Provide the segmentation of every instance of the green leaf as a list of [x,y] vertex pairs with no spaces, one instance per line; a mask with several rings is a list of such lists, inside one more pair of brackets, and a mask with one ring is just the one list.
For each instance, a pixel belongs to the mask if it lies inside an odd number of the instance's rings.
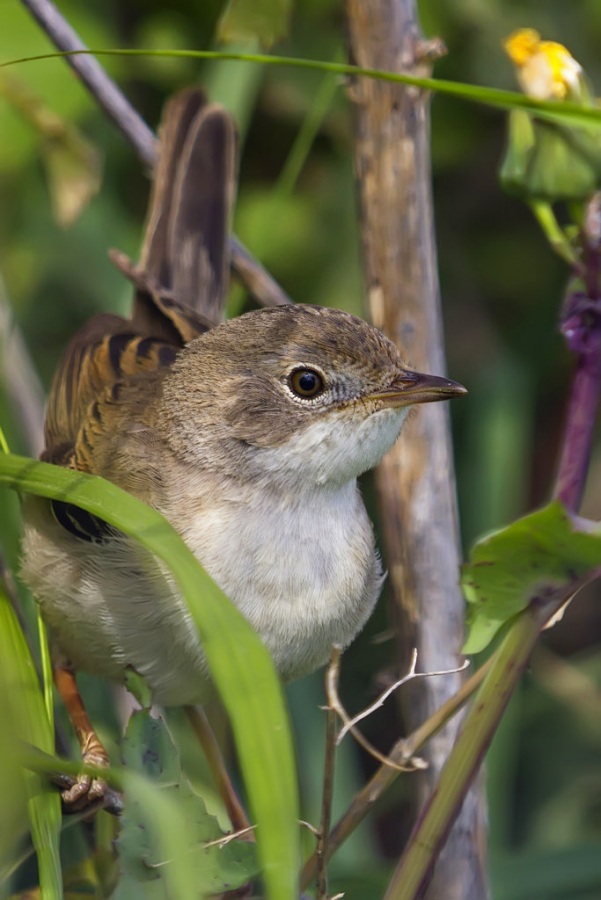
[[178,534],[160,514],[129,494],[103,479],[12,455],[0,455],[0,483],[27,492],[76,504],[135,538],[169,567],[195,622],[212,675],[231,720],[239,758],[257,831],[258,852],[268,896],[282,900],[295,897],[299,861],[298,800],[291,736],[281,688],[268,652],[250,625],[206,573]]
[[480,540],[473,549],[469,563],[464,566],[462,577],[463,590],[470,607],[468,615],[469,635],[463,650],[467,653],[477,653],[486,647],[503,625],[534,601],[543,601],[553,590],[573,583],[576,590],[579,581],[589,575],[594,576],[601,574],[601,526],[587,527],[583,521],[571,516],[558,501],[547,506]]
[[537,119],[524,110],[513,110],[509,117],[509,132],[507,152],[500,171],[501,182],[507,191],[528,199],[544,200],[550,202],[587,200],[601,183],[601,142],[598,132],[580,128],[570,128],[557,123],[542,121]]
[[172,798],[177,811],[177,821],[153,818],[149,820],[138,799],[130,800],[126,789],[123,823],[118,843],[122,874],[115,899],[134,897],[142,885],[150,889],[151,896],[166,899],[170,896],[168,879],[175,862],[164,864],[174,829],[179,832],[178,852],[184,853],[192,884],[199,893],[209,895],[236,888],[249,881],[257,872],[255,848],[250,843],[233,841],[223,846],[203,846],[224,837],[216,818],[208,813],[203,800],[191,789],[182,772],[178,752],[162,720],[145,710],[134,713],[129,722],[124,743],[124,760],[129,770],[148,776],[162,788],[162,795]]
[[125,673],[124,685],[137,701],[143,709],[149,709],[152,705],[152,694],[144,678],[129,666]]
[[226,43],[247,42],[257,39],[264,48],[268,49],[287,34],[291,8],[291,0],[229,0],[222,15],[218,28],[218,39]]
[[3,826],[0,830],[0,864],[8,863],[8,852],[19,837],[19,818],[14,816],[25,797],[32,839],[37,855],[40,886],[44,900],[57,900],[62,897],[62,881],[59,847],[61,812],[59,794],[39,775],[27,772],[22,777],[18,766],[18,742],[25,741],[47,752],[52,752],[54,743],[53,730],[47,716],[43,696],[31,654],[14,610],[0,583],[0,710],[3,727],[2,752],[0,759],[2,774],[1,783],[8,792],[2,791]]

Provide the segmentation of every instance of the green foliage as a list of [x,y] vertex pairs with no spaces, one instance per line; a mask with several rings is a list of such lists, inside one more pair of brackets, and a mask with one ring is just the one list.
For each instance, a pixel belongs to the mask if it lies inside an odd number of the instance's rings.
[[503,626],[531,603],[543,603],[556,588],[573,584],[575,590],[587,576],[598,577],[601,572],[601,526],[582,530],[575,519],[557,501],[542,509],[530,514],[479,541],[472,551],[469,563],[463,567],[462,587],[470,608],[468,617],[469,635],[464,648],[465,653],[477,653],[484,649]]
[[[71,502],[98,516],[126,533],[134,536],[170,568],[186,602],[199,633],[214,680],[230,716],[251,805],[258,831],[259,854],[269,895],[279,899],[294,896],[298,859],[297,792],[291,741],[279,683],[269,655],[253,629],[208,576],[179,536],[161,515],[114,485],[101,479],[38,462],[4,454],[0,456],[0,482],[22,491]],[[162,796],[148,801],[166,805],[169,801]]]
[[29,826],[38,861],[40,884],[44,891],[44,900],[58,900],[62,895],[62,879],[59,855],[59,840],[61,819],[60,800],[57,792],[48,787],[39,775],[29,772],[21,773],[18,756],[19,742],[25,741],[49,753],[54,751],[54,735],[51,722],[48,717],[33,660],[14,610],[0,582],[0,716],[3,723],[4,738],[0,745],[0,784],[3,788],[3,822],[0,831],[0,885],[10,871],[12,855],[24,836],[24,821],[22,815],[22,805],[26,804]]
[[506,190],[528,199],[539,199],[551,202],[587,200],[598,187],[601,180],[601,143],[598,133],[576,128],[567,128],[557,123],[538,121],[523,110],[512,110],[509,119],[508,149],[500,171],[500,178]]
[[[600,89],[601,7],[597,3],[566,4],[564,0],[511,4],[503,0],[424,0],[419,9],[426,35],[441,35],[450,53],[435,66],[436,79],[467,85],[478,105],[458,102],[449,95],[434,98],[432,144],[440,271],[448,339],[448,370],[471,389],[466,402],[453,409],[463,534],[467,542],[547,501],[570,363],[554,331],[566,274],[520,204],[500,192],[496,175],[505,140],[505,116],[491,111],[477,85],[513,89],[514,75],[501,49],[501,40],[516,26],[532,24],[546,37],[564,42]],[[167,92],[198,80],[236,112],[245,142],[235,229],[295,297],[362,312],[363,285],[358,260],[351,154],[351,110],[339,74],[329,76],[340,86],[320,117],[294,189],[273,206],[273,188],[306,121],[314,115],[322,72],[214,59],[102,57],[150,124],[155,124]],[[568,609],[564,622],[545,636],[545,643],[568,667],[577,684],[567,699],[545,674],[535,658],[486,765],[491,789],[492,871],[494,899],[592,900],[601,890],[598,862],[601,736],[595,728],[594,699],[601,675],[599,648],[599,591],[595,587]],[[107,161],[102,191],[79,221],[66,233],[53,222],[34,130],[6,102],[0,106],[0,189],[0,268],[17,320],[46,383],[74,329],[97,310],[128,310],[130,289],[105,259],[108,245],[136,256],[149,183],[136,158],[61,60],[47,60],[4,71],[22,78],[52,110],[74,123],[103,150]],[[176,0],[172,3],[82,5],[66,0],[60,7],[91,47],[201,48],[210,46],[224,3]],[[380,898],[405,838],[403,811],[410,783],[400,778],[398,790],[372,815],[359,842],[342,848],[331,868],[331,892],[344,889],[349,897]],[[318,705],[323,702],[318,676],[294,685],[294,708],[304,819],[318,822],[322,756]],[[339,5],[330,0],[308,0],[297,8],[283,54],[325,61],[345,58]],[[381,643],[387,627],[384,605],[345,658],[343,693],[350,708],[359,709],[373,698],[376,668],[388,669],[394,657],[393,642]],[[19,3],[3,8],[0,51],[3,61],[52,49]],[[67,889],[89,882],[113,838],[104,840],[103,850],[91,853],[73,823],[62,837]],[[7,835],[4,823],[24,823],[19,804],[25,802],[14,767],[0,766],[0,843]],[[114,698],[104,683],[85,683],[96,720],[112,742],[117,736]],[[16,569],[17,503],[5,490],[0,495],[0,537],[5,554]],[[346,773],[337,793],[339,809],[349,801],[371,763],[358,764],[349,741],[344,742]],[[370,718],[364,728],[382,749],[401,732],[391,707],[386,716]],[[0,418],[14,447],[26,452],[19,411],[11,409],[0,384]],[[586,515],[599,519],[601,456],[594,452]],[[585,126],[600,113],[566,109],[557,124]],[[196,748],[185,753],[186,772],[198,786],[205,775]],[[38,883],[30,861],[4,890]],[[231,306],[246,309],[250,300],[238,291]],[[96,821],[97,836],[108,829],[102,814]],[[313,850],[313,838],[305,832],[305,851]],[[187,737],[173,729],[180,750]],[[35,634],[35,617],[28,616],[29,634]],[[204,780],[203,799],[212,792]],[[371,482],[363,488],[371,502]]]
[[[147,709],[132,714],[126,731],[123,749],[123,760],[126,767],[126,804],[117,846],[122,874],[114,897],[118,900],[128,900],[139,896],[159,899],[186,895],[187,885],[194,884],[201,897],[238,887],[252,879],[258,872],[254,847],[248,843],[232,841],[221,846],[218,841],[224,837],[215,817],[208,813],[204,801],[190,787],[181,768],[178,752],[162,720],[152,717]],[[153,815],[148,806],[143,782],[139,782],[138,789],[127,783],[131,772],[145,774],[154,783],[162,786],[159,815]]]

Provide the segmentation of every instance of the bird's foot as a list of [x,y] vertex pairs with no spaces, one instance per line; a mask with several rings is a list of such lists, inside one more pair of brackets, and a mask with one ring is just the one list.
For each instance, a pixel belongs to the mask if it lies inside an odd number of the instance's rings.
[[[80,773],[73,785],[61,793],[63,803],[69,812],[77,812],[104,798],[109,786],[104,779],[84,773]],[[108,755],[96,735],[92,733],[88,738],[87,744],[82,750],[82,761],[84,765],[105,768],[109,766],[109,760]]]

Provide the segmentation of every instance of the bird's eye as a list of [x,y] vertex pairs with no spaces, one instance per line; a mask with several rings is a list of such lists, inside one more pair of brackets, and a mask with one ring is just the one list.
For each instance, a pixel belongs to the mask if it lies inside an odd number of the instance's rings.
[[317,372],[311,369],[298,369],[291,373],[289,380],[290,387],[295,394],[302,398],[313,398],[320,394],[325,388],[323,377]]

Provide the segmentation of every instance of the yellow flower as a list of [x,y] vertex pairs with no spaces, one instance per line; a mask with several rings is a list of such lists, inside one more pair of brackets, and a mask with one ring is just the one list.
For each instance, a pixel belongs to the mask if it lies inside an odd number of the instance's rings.
[[537,100],[563,99],[578,100],[582,99],[584,85],[582,68],[563,45],[550,41],[542,41],[538,32],[533,29],[520,29],[511,34],[504,42],[504,48],[516,67],[518,81],[525,94]]

